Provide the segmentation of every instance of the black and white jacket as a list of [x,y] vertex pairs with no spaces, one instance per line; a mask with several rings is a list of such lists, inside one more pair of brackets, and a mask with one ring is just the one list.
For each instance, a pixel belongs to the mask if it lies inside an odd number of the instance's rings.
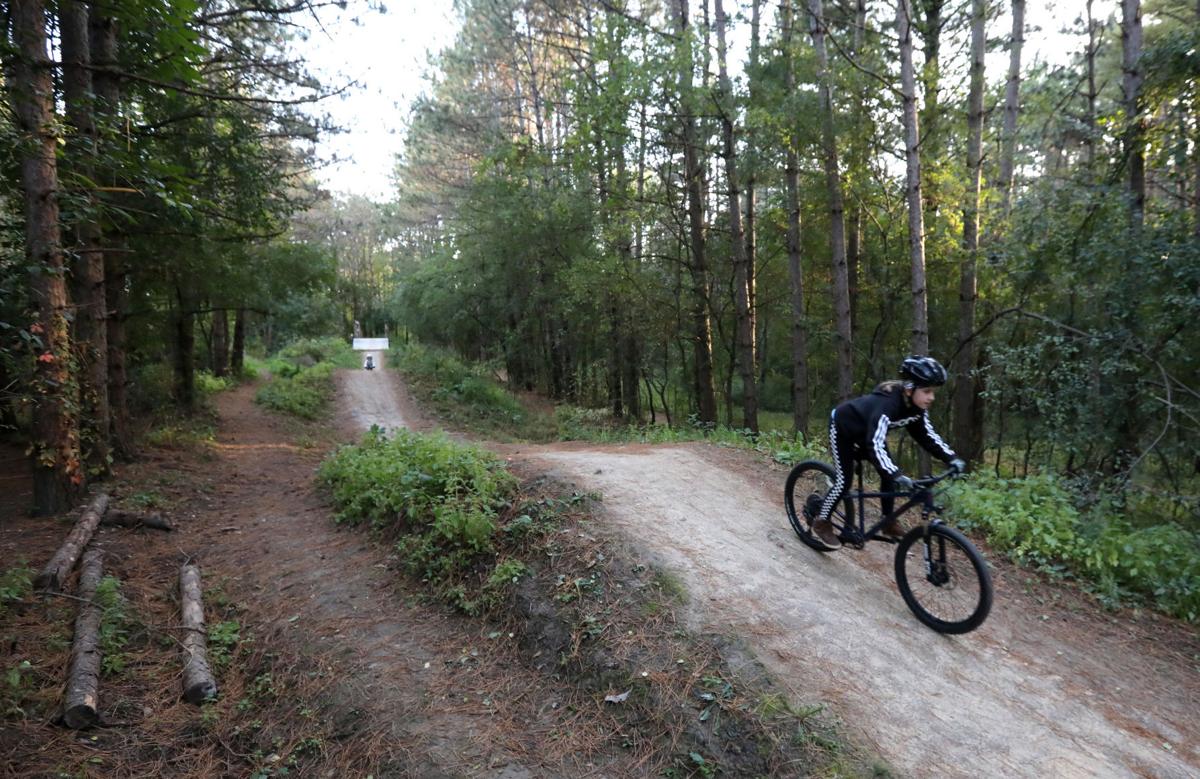
[[935,431],[925,411],[912,405],[906,397],[902,386],[889,386],[883,385],[870,394],[844,402],[834,410],[833,421],[839,447],[850,444],[867,456],[880,472],[889,478],[899,475],[901,470],[894,462],[887,447],[886,437],[889,430],[904,427],[920,445],[934,456],[948,463],[958,456]]

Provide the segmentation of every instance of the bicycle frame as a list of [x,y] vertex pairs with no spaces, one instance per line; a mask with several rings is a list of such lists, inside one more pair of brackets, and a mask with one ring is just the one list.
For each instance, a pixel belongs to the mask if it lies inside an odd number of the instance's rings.
[[[857,503],[856,528],[848,525],[842,529],[842,541],[861,549],[867,541],[876,540],[888,543],[896,543],[895,539],[885,538],[877,533],[886,524],[896,519],[918,504],[922,504],[922,522],[927,523],[930,514],[937,513],[940,509],[933,502],[934,493],[931,487],[951,474],[949,472],[940,476],[917,480],[912,492],[881,491],[877,492],[866,492],[863,488],[863,460],[856,462],[856,470],[858,486],[848,497]],[[870,529],[866,529],[865,514],[865,501],[869,498],[878,499],[887,497],[896,498],[909,498],[900,507],[881,517]]]

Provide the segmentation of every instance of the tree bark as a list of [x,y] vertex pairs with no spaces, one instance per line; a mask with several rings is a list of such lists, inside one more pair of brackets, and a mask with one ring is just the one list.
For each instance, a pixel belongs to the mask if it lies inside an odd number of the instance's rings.
[[953,434],[955,451],[968,462],[977,459],[982,452],[982,429],[977,427],[975,383],[971,376],[975,361],[975,315],[977,292],[976,272],[979,242],[980,205],[982,181],[982,139],[984,100],[984,77],[986,0],[972,0],[969,89],[967,110],[968,136],[966,168],[968,185],[962,210],[963,228],[963,253],[960,269],[958,335],[958,350],[954,359]]
[[190,703],[199,704],[217,695],[218,688],[207,660],[206,649],[206,633],[203,606],[200,573],[196,565],[186,564],[180,568],[179,581],[182,623],[184,634],[182,642],[184,666],[182,677],[183,697]]
[[58,592],[91,539],[107,508],[109,499],[106,494],[101,493],[95,497],[82,514],[62,544],[34,581],[35,589]]
[[1135,229],[1140,229],[1143,223],[1146,197],[1146,185],[1144,151],[1142,145],[1144,130],[1141,108],[1141,88],[1144,77],[1141,63],[1142,49],[1142,16],[1140,0],[1122,0],[1122,40],[1123,100],[1126,117],[1125,150],[1129,167],[1128,185],[1130,201],[1130,220]]
[[1019,111],[1019,91],[1021,80],[1021,56],[1024,39],[1024,22],[1025,0],[1012,0],[1012,29],[1010,41],[1010,56],[1008,76],[1006,85],[999,176],[999,183],[1002,191],[1003,214],[1006,219],[1010,212],[1015,182],[1014,178],[1017,124]]
[[217,309],[212,312],[212,338],[211,353],[212,369],[214,376],[223,377],[229,373],[229,348],[228,315],[226,309]]
[[10,10],[14,50],[9,56],[8,91],[12,98],[14,116],[22,141],[19,154],[21,182],[24,200],[26,263],[31,270],[30,287],[37,318],[29,330],[37,337],[33,389],[33,471],[34,513],[41,516],[60,513],[75,503],[86,478],[81,461],[75,387],[71,368],[71,347],[67,311],[68,304],[59,223],[59,212],[52,65],[48,55],[44,4],[39,0],[13,0]]
[[[112,454],[123,459],[130,459],[134,452],[132,423],[129,411],[127,359],[128,277],[125,254],[120,249],[125,240],[116,230],[111,229],[97,238],[119,250],[104,253],[105,281],[107,360],[107,378]],[[111,71],[117,67],[117,26],[114,18],[104,15],[102,5],[91,5],[89,20],[89,42],[94,73],[95,113],[99,126],[97,139],[103,146],[112,142],[114,124],[118,122],[120,93],[118,79]],[[103,170],[103,178],[110,184],[116,184],[117,171]]]
[[[88,473],[102,477],[110,472],[110,419],[108,389],[107,301],[105,291],[104,253],[99,249],[100,229],[96,220],[94,199],[89,194],[75,225],[75,261],[72,271],[75,306],[74,339],[80,358],[79,382],[81,417],[81,446]],[[77,173],[80,187],[88,187],[95,178],[96,128],[94,113],[87,5],[79,0],[61,0],[58,7],[63,65],[63,90],[67,117],[74,133],[67,143],[68,159]]]
[[835,324],[835,358],[837,366],[837,399],[841,401],[849,398],[853,391],[853,362],[849,283],[845,235],[844,204],[833,112],[831,78],[829,74],[825,40],[825,20],[821,0],[809,0],[810,30],[816,56],[818,88],[821,110],[822,150],[829,202],[831,241],[832,290]]
[[98,691],[102,657],[100,642],[100,632],[104,609],[95,601],[95,593],[103,574],[103,551],[93,548],[84,555],[77,594],[80,604],[74,627],[74,635],[62,711],[63,724],[73,729],[87,728],[98,723]]
[[240,376],[244,366],[244,360],[246,321],[246,312],[244,308],[239,308],[236,312],[230,363],[231,372]]
[[1097,107],[1096,102],[1098,95],[1096,80],[1096,56],[1098,48],[1098,24],[1093,14],[1093,0],[1086,0],[1086,18],[1088,37],[1088,43],[1085,53],[1085,61],[1087,86],[1086,105],[1086,161],[1089,174],[1094,175],[1096,159],[1096,147],[1099,136],[1097,124]]
[[718,111],[721,121],[727,189],[728,214],[730,223],[730,244],[733,257],[734,279],[734,301],[736,309],[736,355],[743,393],[743,428],[758,432],[758,406],[753,323],[751,315],[749,291],[749,264],[742,221],[741,201],[734,120],[736,113],[727,65],[726,27],[728,23],[722,0],[715,0],[718,52],[718,72],[719,86]]
[[[792,316],[792,336],[791,341],[793,425],[796,433],[806,437],[810,413],[807,359],[807,321],[805,309],[803,271],[801,252],[801,226],[799,196],[799,166],[797,148],[798,140],[793,133],[788,139],[786,154],[785,170],[787,206],[787,247]],[[782,44],[785,54],[785,90],[789,95],[795,91],[795,60],[793,48],[793,12],[791,0],[787,0],[779,7]]]
[[196,409],[195,374],[195,363],[194,300],[191,293],[182,283],[176,286],[176,301],[177,309],[173,318],[175,334],[174,363],[174,382],[173,393],[176,404],[187,414],[192,414]]
[[916,102],[910,0],[898,0],[897,25],[900,46],[904,135],[906,158],[906,193],[908,216],[912,302],[912,334],[911,349],[914,354],[928,355],[929,342],[924,243],[924,227],[921,191],[920,135]]
[[692,108],[693,67],[691,53],[691,33],[688,23],[688,0],[679,0],[677,8],[676,28],[686,55],[680,59],[680,95],[682,119],[682,137],[685,165],[691,257],[690,269],[692,281],[693,303],[692,318],[695,383],[699,421],[706,424],[716,424],[717,418],[712,350],[712,331],[709,310],[708,270],[705,247],[702,178],[704,174],[697,150],[695,117]]

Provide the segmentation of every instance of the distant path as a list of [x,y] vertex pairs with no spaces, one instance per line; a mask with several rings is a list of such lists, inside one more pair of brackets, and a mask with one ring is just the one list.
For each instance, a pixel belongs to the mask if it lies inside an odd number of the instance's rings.
[[[693,628],[744,637],[799,702],[825,701],[904,775],[916,777],[1152,777],[1200,777],[1200,640],[1184,626],[1153,618],[1109,617],[1084,598],[1068,597],[1069,610],[1022,594],[1024,575],[1005,564],[997,564],[997,599],[988,621],[976,632],[958,637],[943,637],[918,623],[899,596],[892,574],[893,547],[872,543],[864,550],[821,555],[803,546],[790,530],[782,504],[783,473],[735,453],[701,445],[594,447],[571,445],[521,448],[521,454],[585,489],[601,491],[607,519],[683,579],[691,596]],[[1038,584],[1033,596],[1056,595]]]

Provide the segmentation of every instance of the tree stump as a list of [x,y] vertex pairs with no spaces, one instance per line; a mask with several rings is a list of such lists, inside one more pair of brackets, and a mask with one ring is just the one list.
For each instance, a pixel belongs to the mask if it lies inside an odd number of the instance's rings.
[[217,686],[208,663],[206,653],[206,632],[203,612],[200,573],[195,565],[187,564],[181,567],[179,583],[181,600],[182,624],[185,632],[182,642],[184,659],[183,682],[183,696],[190,703],[198,704],[217,695]]
[[98,723],[98,689],[102,658],[99,643],[100,628],[104,611],[94,600],[97,587],[102,577],[103,552],[93,548],[85,553],[79,582],[78,595],[81,601],[75,624],[73,642],[62,713],[62,720],[65,725],[74,729],[86,728]]
[[91,539],[107,508],[109,497],[102,492],[94,498],[92,502],[80,517],[66,539],[52,558],[35,580],[35,588],[55,592],[61,590],[63,583],[70,573],[79,557]]

